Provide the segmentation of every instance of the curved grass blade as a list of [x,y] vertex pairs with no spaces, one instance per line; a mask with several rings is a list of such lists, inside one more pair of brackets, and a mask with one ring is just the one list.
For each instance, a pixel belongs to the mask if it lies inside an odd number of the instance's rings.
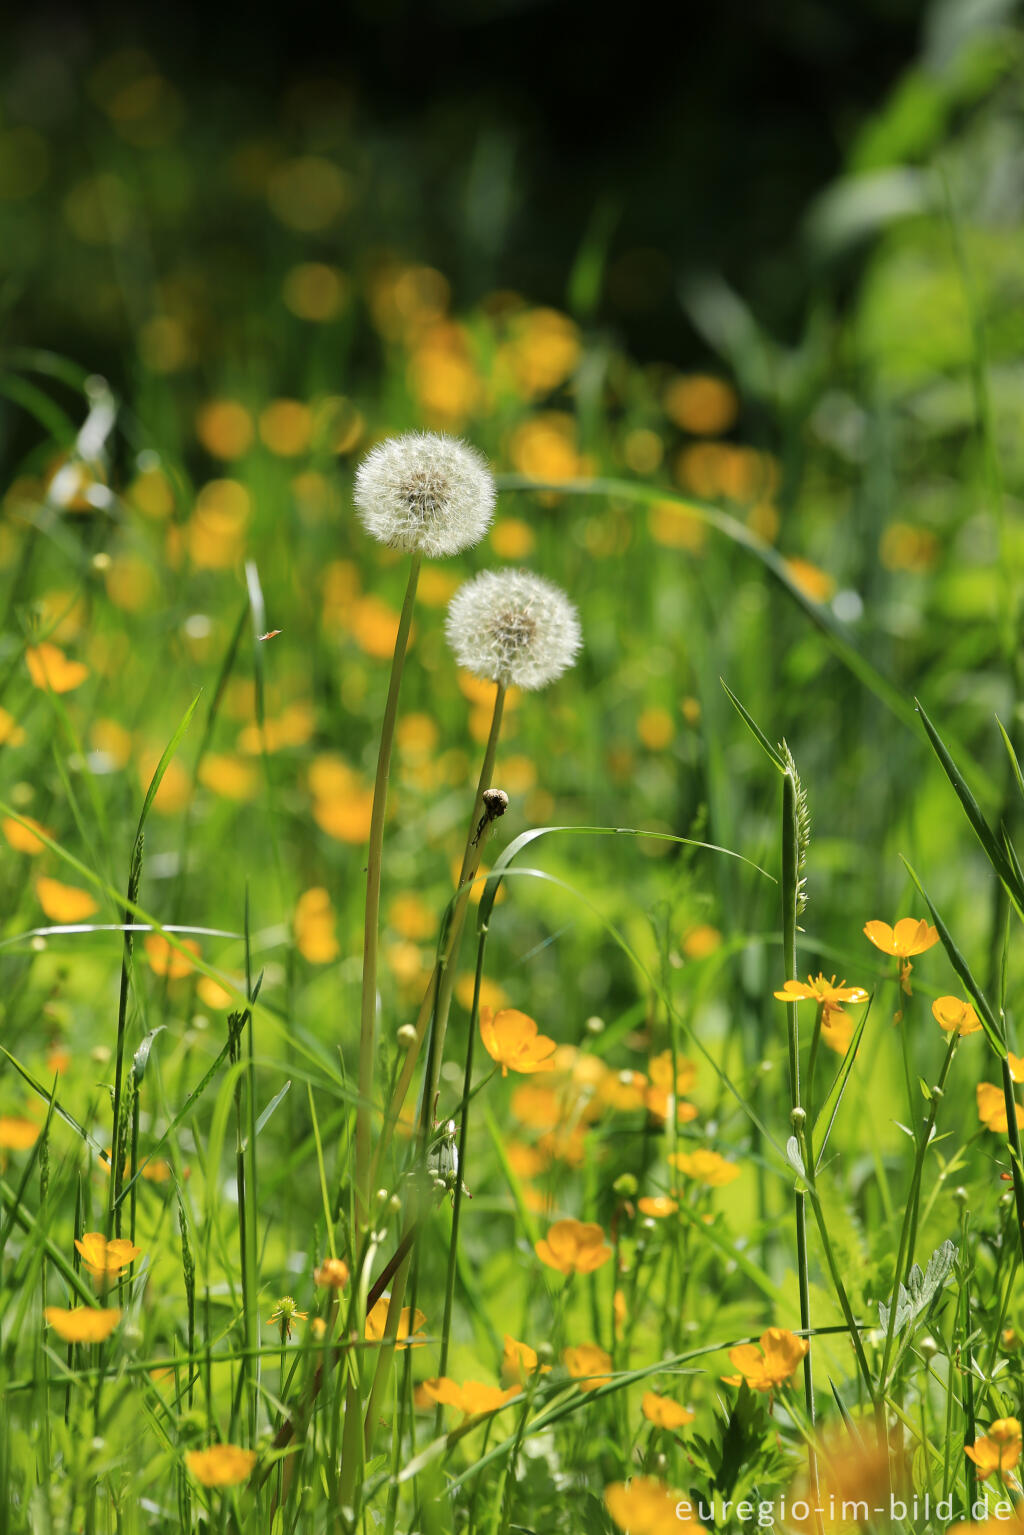
[[942,738],[919,702],[915,700],[915,706],[934,750],[992,867],[1002,882],[1019,916],[1024,920],[1024,886],[995,833],[986,820],[970,788],[960,772]]
[[744,706],[721,677],[720,683],[732,704],[762,749],[776,768],[783,774],[788,770],[786,764],[777,750],[764,734]]
[[[662,501],[679,507],[741,548],[760,563],[819,632],[842,664],[888,709],[909,728],[915,729],[914,710],[897,687],[862,655],[831,611],[808,596],[793,578],[779,553],[739,520],[704,502],[680,495],[667,487],[642,485],[615,478],[603,477],[588,481],[541,482],[524,475],[505,474],[497,477],[498,490],[538,492],[551,491],[561,495],[612,497],[647,505]],[[983,769],[958,742],[956,746],[962,758],[969,761],[976,779],[993,796],[999,791]]]

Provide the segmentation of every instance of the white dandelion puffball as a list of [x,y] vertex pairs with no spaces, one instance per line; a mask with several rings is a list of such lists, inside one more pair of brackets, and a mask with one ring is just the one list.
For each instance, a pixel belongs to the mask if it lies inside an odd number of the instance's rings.
[[512,569],[484,572],[458,589],[449,606],[446,622],[446,636],[459,665],[479,677],[528,690],[541,689],[573,665],[583,643],[577,611],[559,587],[529,571]]
[[374,446],[355,472],[354,499],[363,528],[382,544],[435,558],[452,555],[481,541],[493,519],[496,487],[485,458],[473,448],[458,439],[431,433],[411,433],[385,440]]

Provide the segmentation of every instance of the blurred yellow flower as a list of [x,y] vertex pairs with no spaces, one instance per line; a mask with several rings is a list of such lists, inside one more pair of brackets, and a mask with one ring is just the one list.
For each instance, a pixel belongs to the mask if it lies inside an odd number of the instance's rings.
[[180,948],[173,946],[164,935],[152,933],[146,936],[143,946],[150,966],[155,974],[172,980],[180,979],[193,973],[194,966],[188,955],[193,954],[197,956],[201,953],[199,945],[193,940],[179,938],[175,940],[188,952],[183,953]]
[[647,1477],[633,1477],[630,1481],[610,1484],[604,1491],[605,1505],[614,1523],[629,1535],[682,1535],[689,1531],[700,1531],[704,1528],[690,1518],[680,1519],[676,1517],[677,1505],[686,1502],[681,1492],[656,1479]]
[[195,425],[197,438],[210,455],[225,461],[243,458],[253,444],[255,433],[251,415],[243,404],[230,398],[208,401],[197,414]]
[[309,963],[324,964],[336,959],[340,951],[336,936],[334,911],[328,891],[323,887],[312,887],[300,896],[296,906],[294,921],[295,940],[300,953]]
[[696,374],[676,376],[666,387],[662,402],[666,415],[677,425],[689,433],[702,436],[719,436],[730,430],[738,416],[739,404],[735,391],[726,381],[711,375]]
[[[420,1331],[426,1322],[426,1314],[416,1308],[414,1316],[410,1307],[403,1307],[401,1311],[396,1336],[398,1348],[425,1346],[426,1341]],[[365,1338],[374,1342],[379,1342],[383,1339],[387,1325],[390,1306],[390,1296],[382,1296],[367,1314],[364,1331]]]
[[283,297],[286,307],[299,318],[316,323],[325,323],[334,319],[343,308],[348,296],[348,279],[335,267],[319,262],[295,264],[285,275],[283,286]]
[[785,1383],[797,1368],[809,1349],[809,1342],[786,1329],[771,1327],[763,1333],[758,1344],[745,1344],[729,1350],[729,1358],[741,1373],[737,1377],[723,1377],[727,1384],[739,1385],[744,1378],[753,1390],[770,1391]]
[[502,1076],[507,1076],[509,1069],[518,1073],[527,1074],[551,1070],[554,1064],[550,1059],[556,1048],[555,1042],[546,1036],[539,1034],[536,1022],[527,1015],[515,1009],[506,1008],[494,1013],[490,1007],[481,1007],[480,1012],[480,1030],[483,1043],[490,1057],[502,1066]]
[[[722,940],[720,931],[710,924],[698,924],[688,929],[683,936],[682,945],[684,954],[690,959],[701,959],[716,951],[721,945]],[[699,718],[699,704],[697,717]]]
[[644,1417],[655,1426],[671,1430],[684,1427],[694,1421],[695,1413],[683,1407],[672,1399],[658,1394],[653,1391],[647,1391],[642,1398],[641,1409]]
[[44,912],[55,923],[80,923],[98,911],[98,902],[87,892],[47,877],[40,877],[35,883],[36,896]]
[[227,1487],[240,1485],[249,1478],[258,1458],[256,1452],[228,1443],[218,1443],[206,1449],[186,1452],[185,1459],[188,1469],[200,1484],[207,1487]]
[[508,560],[520,560],[530,556],[535,546],[535,535],[529,525],[520,519],[506,516],[496,521],[489,535],[492,548],[500,558]]
[[637,726],[637,733],[643,745],[653,752],[665,749],[672,741],[675,733],[675,727],[671,714],[663,708],[652,707],[644,710],[640,715]]
[[388,908],[388,922],[401,936],[411,941],[422,941],[432,936],[437,929],[437,918],[423,899],[414,892],[407,892],[394,897]]
[[305,452],[308,448],[312,437],[313,423],[312,412],[307,404],[293,399],[279,399],[270,403],[261,413],[259,419],[259,435],[266,447],[277,456],[286,457],[296,456]]
[[[989,1131],[1006,1134],[1008,1130],[1008,1124],[1006,1102],[1002,1088],[987,1082],[977,1084],[976,1095],[978,1116],[981,1123]],[[1016,1104],[1016,1118],[1018,1126],[1024,1128],[1024,1108]]]
[[471,1380],[460,1384],[447,1376],[423,1381],[422,1388],[424,1393],[438,1403],[455,1406],[467,1417],[495,1411],[520,1393],[517,1385],[506,1389]]
[[74,1244],[79,1253],[88,1272],[94,1277],[102,1278],[120,1273],[142,1254],[142,1250],[126,1238],[115,1238],[108,1241],[104,1234],[99,1232],[84,1233],[82,1239],[76,1239]]
[[54,835],[52,831],[31,817],[23,816],[21,820],[17,820],[12,817],[6,818],[0,824],[4,837],[13,850],[34,856],[46,851],[46,846],[35,833],[40,832],[52,839]]
[[611,1376],[603,1372],[611,1371],[613,1367],[611,1356],[597,1345],[591,1344],[584,1344],[563,1349],[562,1358],[570,1375],[578,1380],[581,1391],[590,1391],[595,1390],[609,1383]]
[[791,557],[784,560],[784,564],[792,582],[807,598],[816,603],[826,603],[836,592],[836,583],[833,577],[811,562],[801,557]]
[[40,1127],[29,1119],[19,1116],[0,1116],[0,1150],[23,1150],[31,1148],[39,1137]]
[[678,1200],[665,1196],[643,1196],[637,1202],[637,1208],[644,1215],[652,1218],[661,1219],[675,1213],[679,1209]]
[[340,1290],[348,1284],[350,1274],[348,1264],[341,1258],[329,1257],[324,1259],[320,1266],[315,1270],[313,1275],[314,1283],[320,1287]]
[[716,1152],[703,1148],[690,1153],[674,1153],[669,1158],[670,1163],[686,1176],[709,1187],[723,1187],[733,1182],[741,1173],[740,1166],[727,1160]]
[[16,723],[13,716],[5,709],[0,706],[0,744],[7,745],[14,747],[24,744],[26,737],[24,729]]
[[535,1251],[542,1262],[565,1275],[593,1272],[612,1258],[614,1249],[607,1243],[602,1227],[595,1223],[586,1223],[571,1219],[563,1219],[550,1226],[546,1237],[535,1243]]
[[318,826],[329,836],[336,840],[352,845],[361,845],[368,839],[372,815],[373,801],[372,790],[357,789],[337,798],[315,799],[313,805],[313,816]]
[[99,1308],[84,1306],[67,1309],[50,1306],[44,1309],[45,1320],[64,1341],[70,1343],[98,1343],[107,1340],[116,1328],[122,1316],[121,1310],[114,1308]]
[[42,689],[48,688],[59,695],[80,687],[89,675],[89,668],[83,663],[69,659],[58,646],[50,642],[44,642],[26,650],[25,657],[31,679],[35,686]]
[[982,1481],[995,1471],[1002,1474],[1013,1470],[1020,1459],[1022,1451],[1022,1434],[1020,1421],[1015,1418],[1005,1418],[994,1421],[987,1434],[976,1440],[973,1446],[965,1446],[965,1453],[978,1467],[979,1477]]
[[201,762],[198,776],[203,785],[219,796],[237,801],[251,800],[256,794],[259,786],[259,774],[253,764],[241,758],[226,754],[209,753],[204,756]]
[[[371,595],[356,599],[352,606],[349,617],[350,630],[359,647],[369,656],[379,659],[391,659],[397,638],[400,619],[399,613],[380,598]],[[410,631],[410,645],[415,635],[415,625]]]
[[541,1365],[536,1351],[524,1342],[518,1341],[506,1332],[503,1336],[504,1349],[500,1372],[502,1380],[524,1385],[529,1378],[537,1374],[550,1373],[551,1365]]
[[695,554],[700,552],[707,542],[708,530],[706,522],[697,512],[677,503],[665,500],[654,503],[648,511],[648,525],[651,536],[658,543],[667,548],[684,550]]

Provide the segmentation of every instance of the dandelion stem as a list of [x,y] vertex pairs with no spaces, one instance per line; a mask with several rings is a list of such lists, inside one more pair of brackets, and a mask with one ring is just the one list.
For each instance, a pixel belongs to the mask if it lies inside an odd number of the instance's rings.
[[[502,683],[497,685],[489,733],[468,827],[457,891],[447,928],[442,937],[435,966],[422,1001],[416,1023],[416,1040],[408,1050],[391,1099],[371,1168],[371,1184],[375,1179],[407,1096],[430,1021],[435,1012],[440,1024],[440,1037],[443,1041],[454,982],[454,970],[473,881],[478,871],[488,827],[476,838],[485,789],[491,787],[507,689]],[[439,1073],[441,1056],[435,1045],[433,1079]],[[432,1095],[428,1083],[424,1101],[429,1105]]]
[[357,1243],[369,1217],[371,1189],[371,1150],[370,1146],[377,988],[377,969],[383,835],[391,757],[399,698],[422,556],[415,551],[411,558],[409,574],[394,650],[391,673],[380,737],[367,857],[367,882],[365,908],[358,1074],[358,1100],[356,1113],[355,1182]]

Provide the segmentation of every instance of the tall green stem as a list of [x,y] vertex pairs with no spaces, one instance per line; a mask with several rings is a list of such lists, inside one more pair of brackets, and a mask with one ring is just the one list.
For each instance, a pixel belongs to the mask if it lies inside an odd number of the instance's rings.
[[474,879],[479,868],[486,832],[476,836],[483,807],[483,793],[491,787],[506,697],[506,684],[499,683],[496,690],[489,733],[468,826],[456,897],[447,930],[417,1017],[415,1042],[408,1050],[392,1096],[372,1165],[371,1182],[375,1179],[406,1098],[431,1018],[436,1017],[433,1048],[432,1082],[424,1084],[428,1115],[441,1063],[441,1052],[455,979],[455,965]]
[[[797,786],[792,772],[787,771],[783,778],[782,811],[782,913],[785,980],[797,980],[796,947],[797,913],[799,890],[799,839]],[[809,1427],[813,1430],[816,1419],[813,1379],[806,1221],[806,1194],[797,1188],[794,1199],[801,1332],[809,1344],[803,1362],[805,1408]],[[791,1102],[794,1128],[799,1129],[803,1114],[800,1096],[799,1029],[797,1003],[788,1003],[788,1032]],[[817,1498],[818,1481],[816,1457],[813,1446],[808,1444],[809,1492],[813,1503]]]
[[377,986],[377,971],[383,836],[389,775],[399,697],[421,563],[421,554],[413,552],[393,656],[390,680],[380,737],[367,856],[367,883],[365,907],[356,1124],[355,1177],[357,1249],[370,1214],[371,1126]]

